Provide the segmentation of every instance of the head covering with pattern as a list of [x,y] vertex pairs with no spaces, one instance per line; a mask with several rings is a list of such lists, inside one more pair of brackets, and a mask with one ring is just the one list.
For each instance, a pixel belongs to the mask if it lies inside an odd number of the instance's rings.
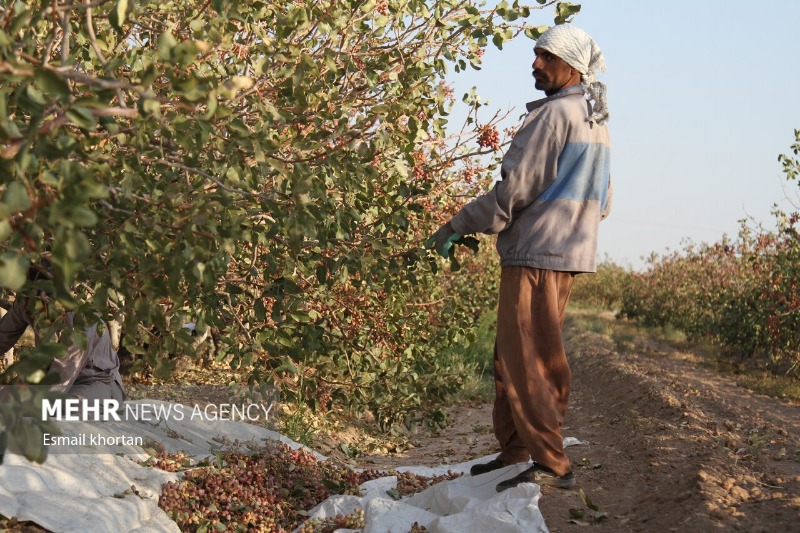
[[581,80],[592,103],[593,112],[590,121],[601,124],[608,119],[609,115],[607,107],[606,86],[596,78],[596,70],[605,71],[606,67],[604,57],[597,43],[584,31],[569,24],[562,24],[551,27],[538,38],[535,46],[548,51],[559,57],[581,73]]

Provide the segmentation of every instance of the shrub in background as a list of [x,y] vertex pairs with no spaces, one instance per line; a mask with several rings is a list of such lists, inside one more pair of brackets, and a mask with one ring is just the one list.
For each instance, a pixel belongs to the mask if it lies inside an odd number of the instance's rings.
[[596,274],[583,274],[576,277],[573,287],[571,297],[572,302],[614,310],[619,309],[622,304],[624,292],[631,279],[632,271],[606,258],[598,265]]
[[[649,326],[671,325],[685,332],[690,339],[709,338],[720,344],[728,355],[764,359],[772,370],[797,373],[800,363],[800,237],[799,231],[800,213],[787,214],[776,210],[777,230],[772,232],[750,227],[743,220],[738,238],[711,245],[688,244],[683,250],[660,256],[653,254],[644,272],[634,274],[624,293],[621,312],[626,316]],[[797,157],[800,152],[800,129],[792,149],[795,158],[784,155],[779,157],[789,182],[797,180],[800,164]]]

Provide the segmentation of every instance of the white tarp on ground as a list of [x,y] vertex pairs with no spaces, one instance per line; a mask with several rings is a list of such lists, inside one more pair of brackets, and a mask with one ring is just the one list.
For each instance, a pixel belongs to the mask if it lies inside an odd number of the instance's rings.
[[[7,455],[0,469],[0,515],[33,522],[54,532],[178,532],[176,524],[158,506],[159,489],[165,482],[178,479],[181,475],[139,465],[148,455],[142,448],[130,447],[122,454],[51,453],[44,464],[30,463],[24,457]],[[515,465],[476,477],[466,476],[440,483],[416,495],[396,500],[388,494],[396,487],[397,477],[391,476],[373,480],[362,485],[362,496],[334,496],[311,511],[311,517],[325,517],[360,509],[365,511],[365,533],[407,533],[415,521],[432,532],[451,533],[487,532],[506,533],[548,531],[538,508],[539,488],[536,484],[524,484],[499,494],[494,489],[498,482],[525,469],[527,465]],[[159,422],[127,421],[93,424],[87,429],[94,433],[105,432],[110,436],[126,433],[139,435],[160,443],[171,453],[182,451],[199,459],[207,456],[220,446],[220,437],[238,442],[278,440],[296,449],[301,446],[277,433],[258,426],[231,420],[204,421],[184,419]],[[487,457],[465,463],[434,468],[409,466],[395,470],[430,476],[454,472],[467,472],[472,464],[491,459]],[[565,444],[577,444],[576,439],[568,439]],[[150,400],[140,400],[151,404],[164,403]],[[69,431],[77,431],[73,421]]]
[[[311,517],[326,517],[350,513],[357,509],[364,509],[366,526],[363,533],[407,533],[415,522],[432,532],[449,533],[482,532],[516,533],[548,531],[538,507],[540,491],[536,484],[524,484],[498,494],[494,488],[500,480],[513,476],[525,469],[525,464],[508,467],[476,477],[465,476],[437,484],[413,496],[396,501],[386,493],[396,487],[397,477],[380,478],[366,483],[362,486],[363,497],[335,496],[324,502],[311,512]],[[473,461],[448,468],[453,471],[467,470]]]

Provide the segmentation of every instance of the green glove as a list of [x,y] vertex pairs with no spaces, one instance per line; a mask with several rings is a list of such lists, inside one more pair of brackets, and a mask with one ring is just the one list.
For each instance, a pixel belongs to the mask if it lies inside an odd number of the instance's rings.
[[425,247],[429,249],[434,248],[438,254],[444,258],[448,258],[452,247],[455,242],[461,239],[461,235],[455,232],[449,222],[444,225],[431,237],[426,242]]

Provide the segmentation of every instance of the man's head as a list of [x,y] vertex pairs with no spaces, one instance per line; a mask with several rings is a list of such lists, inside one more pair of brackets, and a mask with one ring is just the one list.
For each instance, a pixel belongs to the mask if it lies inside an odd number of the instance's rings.
[[536,58],[533,64],[533,75],[536,80],[536,88],[544,91],[548,96],[562,89],[583,83],[589,95],[593,100],[594,113],[591,120],[600,123],[607,119],[605,96],[605,86],[594,77],[597,70],[605,71],[605,60],[599,47],[587,33],[569,24],[561,24],[550,28],[541,35],[537,41],[534,50]]
[[571,66],[565,61],[553,53],[538,46],[533,49],[536,56],[532,66],[536,89],[544,91],[549,96],[564,88],[579,85],[581,82],[581,73]]

